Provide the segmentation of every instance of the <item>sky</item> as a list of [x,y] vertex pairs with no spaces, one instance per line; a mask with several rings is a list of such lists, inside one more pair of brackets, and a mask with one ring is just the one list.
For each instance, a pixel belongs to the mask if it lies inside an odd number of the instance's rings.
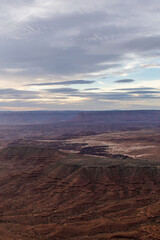
[[0,111],[57,110],[117,110],[160,109],[160,7],[159,0],[98,0],[16,0],[12,1],[8,0],[0,0]]

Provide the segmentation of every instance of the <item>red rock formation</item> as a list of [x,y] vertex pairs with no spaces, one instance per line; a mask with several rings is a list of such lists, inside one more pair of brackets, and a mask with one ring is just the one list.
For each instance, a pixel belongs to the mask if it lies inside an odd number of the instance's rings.
[[160,222],[160,170],[159,166],[151,165],[142,161],[138,163],[130,162],[120,162],[115,165],[111,160],[80,155],[67,155],[52,149],[29,147],[11,147],[4,150],[0,153],[0,239],[9,240],[26,240],[33,239],[37,240],[76,239],[76,240],[89,239],[160,239],[160,230],[159,226]]

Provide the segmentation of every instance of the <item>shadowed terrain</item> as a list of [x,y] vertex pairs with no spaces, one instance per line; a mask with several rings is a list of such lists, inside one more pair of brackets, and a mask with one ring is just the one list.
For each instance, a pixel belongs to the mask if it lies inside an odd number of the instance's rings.
[[90,156],[75,154],[67,154],[53,149],[20,145],[17,147],[9,147],[1,151],[0,157],[0,239],[9,240],[14,239],[18,240],[41,239],[45,240],[56,239],[159,239],[160,230],[159,226],[160,222],[160,181],[160,163],[152,162],[141,160],[138,161],[131,158],[125,159],[118,159],[94,156]]

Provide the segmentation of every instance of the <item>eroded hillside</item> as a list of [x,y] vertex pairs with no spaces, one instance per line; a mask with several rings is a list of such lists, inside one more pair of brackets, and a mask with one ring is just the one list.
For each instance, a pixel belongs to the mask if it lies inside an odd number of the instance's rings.
[[37,240],[74,239],[154,239],[159,239],[160,233],[160,164],[142,160],[112,158],[74,154],[68,154],[48,148],[25,146],[13,146],[2,150],[0,154],[0,239],[7,240],[26,240],[33,239]]

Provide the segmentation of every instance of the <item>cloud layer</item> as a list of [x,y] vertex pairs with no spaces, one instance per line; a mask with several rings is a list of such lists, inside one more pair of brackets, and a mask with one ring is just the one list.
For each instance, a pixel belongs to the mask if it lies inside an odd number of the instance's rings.
[[115,83],[130,83],[136,81],[132,79],[122,79],[120,80],[116,80]]
[[91,84],[95,82],[96,81],[81,80],[73,80],[71,81],[66,81],[52,82],[39,83],[35,84],[37,83],[31,84],[27,84],[27,86],[52,86],[56,85],[54,86],[59,85],[70,85],[79,84],[77,85],[82,84]]
[[[131,1],[113,0],[111,1],[107,0],[80,0],[82,1],[74,0],[15,0],[12,4],[10,0],[0,1],[0,53],[0,81],[1,85],[0,94],[0,103],[1,109],[24,109],[88,109],[86,110],[100,109],[104,110],[111,109],[160,109],[159,98],[160,81],[159,77],[160,69],[160,32],[159,28],[160,16],[159,0],[135,0]],[[77,86],[77,88],[72,88],[72,85]],[[155,89],[151,89],[154,85]]]

